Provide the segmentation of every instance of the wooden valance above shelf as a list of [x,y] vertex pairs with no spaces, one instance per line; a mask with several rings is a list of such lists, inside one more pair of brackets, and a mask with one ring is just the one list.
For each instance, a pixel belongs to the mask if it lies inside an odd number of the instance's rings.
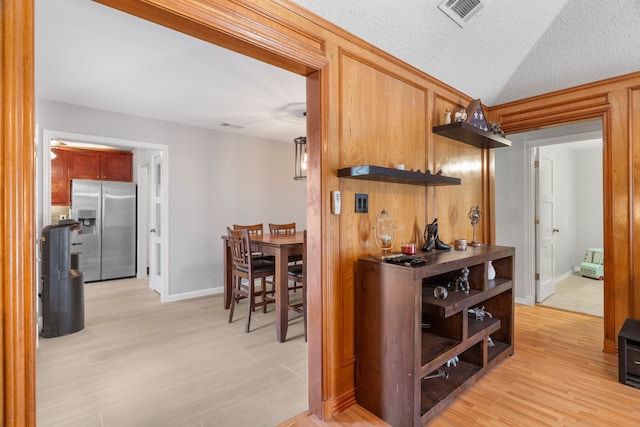
[[460,185],[461,181],[460,178],[449,177],[435,174],[421,172],[409,171],[370,165],[363,165],[344,168],[338,170],[338,177],[376,181],[427,186],[454,185]]
[[481,148],[491,148],[510,147],[511,143],[509,140],[491,132],[482,130],[466,122],[455,122],[450,124],[436,126],[432,128],[433,133],[471,145]]

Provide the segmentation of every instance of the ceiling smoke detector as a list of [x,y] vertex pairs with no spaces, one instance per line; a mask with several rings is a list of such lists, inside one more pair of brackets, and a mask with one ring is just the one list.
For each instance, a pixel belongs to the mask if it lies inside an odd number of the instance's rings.
[[462,28],[466,25],[468,21],[487,5],[489,4],[488,0],[443,0],[437,7],[444,12],[448,16]]

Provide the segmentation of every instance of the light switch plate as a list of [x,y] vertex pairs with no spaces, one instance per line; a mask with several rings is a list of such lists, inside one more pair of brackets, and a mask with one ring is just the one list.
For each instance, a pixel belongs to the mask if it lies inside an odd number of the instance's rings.
[[356,193],[355,196],[355,212],[358,213],[368,213],[368,194],[362,194]]

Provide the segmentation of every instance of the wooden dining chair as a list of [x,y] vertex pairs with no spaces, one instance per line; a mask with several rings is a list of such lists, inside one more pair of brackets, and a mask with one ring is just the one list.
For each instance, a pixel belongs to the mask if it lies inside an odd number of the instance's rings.
[[[275,275],[275,267],[274,263],[258,258],[254,258],[251,248],[251,243],[248,229],[234,230],[228,227],[227,228],[232,265],[232,284],[231,303],[229,317],[229,323],[232,322],[236,302],[242,299],[247,299],[248,303],[248,308],[245,332],[249,333],[250,327],[251,314],[258,307],[262,306],[264,314],[266,312],[267,304],[276,302],[273,298],[269,297],[266,289],[267,277]],[[255,283],[256,279],[260,279],[260,289],[256,290]]]
[[[250,236],[263,236],[264,232],[264,228],[263,223],[258,223],[260,224],[244,225],[234,224],[233,227],[234,230],[241,230],[245,229],[248,230]],[[266,255],[260,252],[253,252],[255,259],[260,258],[273,262],[275,262],[275,257],[271,255]]]
[[[269,228],[270,234],[275,235],[296,235],[296,222],[291,222],[293,223],[279,224],[269,223]],[[299,263],[302,259],[302,255],[290,255],[288,259],[289,263]]]
[[271,234],[275,234],[277,235],[284,234],[288,234],[295,235],[296,233],[296,224],[294,221],[293,223],[281,224],[277,224],[269,223],[269,230]]
[[302,262],[298,264],[293,264],[288,267],[288,279],[293,282],[299,284],[302,290],[302,299],[300,302],[292,303],[290,301],[290,294],[287,295],[288,301],[288,309],[302,315],[304,320],[304,329],[305,341],[307,341],[307,258],[307,233],[304,229],[303,240],[303,249]]

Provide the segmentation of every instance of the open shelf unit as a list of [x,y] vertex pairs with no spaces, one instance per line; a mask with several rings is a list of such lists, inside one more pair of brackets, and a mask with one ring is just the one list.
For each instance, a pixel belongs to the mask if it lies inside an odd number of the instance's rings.
[[436,126],[432,128],[433,133],[471,145],[481,148],[490,148],[511,147],[511,142],[505,138],[488,131],[485,131],[465,122],[455,122],[450,124]]
[[[357,359],[356,370],[356,399],[359,404],[394,426],[421,426],[427,423],[492,367],[513,353],[514,294],[513,290],[514,248],[498,246],[469,247],[467,251],[434,251],[417,254],[427,262],[417,267],[392,264],[370,257],[358,259],[355,296],[356,306],[355,339]],[[465,267],[469,269],[469,293],[457,292],[451,287],[446,299],[434,298],[434,287],[450,285]],[[483,306],[489,314],[481,320],[475,318],[469,309]],[[495,266],[496,278],[488,281],[489,261]],[[447,377],[423,379],[440,371],[446,372]],[[455,366],[446,362],[458,356]]]
[[371,165],[361,165],[339,169],[337,177],[357,179],[416,185],[429,186],[452,185],[460,185],[461,181],[460,178],[449,177],[435,174],[420,172],[402,170]]

